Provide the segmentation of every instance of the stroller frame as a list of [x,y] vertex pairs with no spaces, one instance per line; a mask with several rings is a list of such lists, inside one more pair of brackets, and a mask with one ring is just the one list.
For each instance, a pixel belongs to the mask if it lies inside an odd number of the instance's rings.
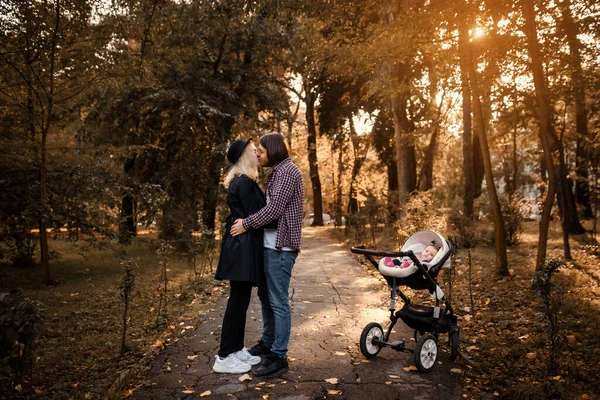
[[[437,359],[437,342],[439,333],[448,333],[451,361],[455,361],[458,355],[459,337],[459,327],[450,300],[444,295],[442,309],[437,293],[439,287],[435,279],[444,264],[452,254],[454,250],[452,243],[448,242],[449,249],[442,259],[434,265],[428,271],[411,250],[406,251],[392,252],[367,249],[363,245],[350,248],[352,253],[364,255],[371,264],[381,273],[374,256],[383,257],[409,257],[419,271],[405,278],[397,278],[382,274],[388,283],[391,291],[389,308],[391,323],[385,334],[380,324],[373,322],[365,326],[361,335],[360,345],[361,351],[368,359],[374,358],[383,347],[390,347],[397,351],[407,351],[412,353],[417,369],[421,372],[428,372],[432,370]],[[402,283],[414,289],[428,289],[434,293],[435,301],[435,307],[413,305],[410,299],[397,287]],[[414,329],[415,349],[407,348],[405,339],[389,342],[391,332],[400,318],[410,328]],[[403,300],[404,306],[401,310],[395,311],[396,294]]]

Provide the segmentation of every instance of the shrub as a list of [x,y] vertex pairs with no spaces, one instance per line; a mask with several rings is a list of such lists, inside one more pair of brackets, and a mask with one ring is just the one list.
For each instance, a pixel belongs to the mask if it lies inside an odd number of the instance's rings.
[[514,193],[508,198],[501,198],[501,206],[506,232],[506,241],[508,246],[515,246],[519,244],[519,239],[522,232],[522,223],[525,219],[526,213],[529,213],[529,204],[524,200],[519,198],[519,193]]
[[448,223],[447,217],[439,206],[432,191],[425,192],[415,192],[411,194],[407,202],[401,208],[403,217],[397,224],[397,231],[398,241],[402,243],[413,234],[422,230],[433,230],[442,233],[446,231]]
[[33,348],[35,336],[35,324],[39,317],[36,306],[31,301],[27,300],[21,292],[17,290],[13,290],[8,293],[0,293],[0,355],[2,371],[2,375],[8,375],[9,381],[11,388],[26,382],[31,375],[33,364]]

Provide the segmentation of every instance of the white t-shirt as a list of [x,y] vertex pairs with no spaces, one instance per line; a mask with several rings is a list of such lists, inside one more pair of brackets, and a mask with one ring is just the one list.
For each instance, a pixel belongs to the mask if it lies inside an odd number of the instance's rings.
[[[264,237],[263,246],[266,248],[277,250],[276,245],[277,233],[277,229],[269,229],[265,228],[264,231]],[[288,247],[284,247],[280,249],[283,251],[296,251],[293,249]],[[268,193],[266,195],[266,200],[267,204],[269,203],[270,199]]]

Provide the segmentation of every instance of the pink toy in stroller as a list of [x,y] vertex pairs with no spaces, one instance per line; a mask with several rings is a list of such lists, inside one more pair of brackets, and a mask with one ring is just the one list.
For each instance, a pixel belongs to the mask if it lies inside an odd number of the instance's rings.
[[[364,327],[360,340],[360,348],[363,355],[370,359],[375,357],[383,347],[390,347],[397,351],[408,351],[413,353],[415,364],[419,371],[428,372],[432,370],[437,359],[439,333],[448,333],[451,361],[455,360],[458,354],[459,340],[459,329],[456,316],[449,301],[444,295],[436,280],[441,268],[451,268],[453,246],[439,234],[429,229],[414,234],[405,242],[400,252],[391,252],[367,249],[363,246],[351,247],[353,253],[365,255],[370,262],[385,278],[391,291],[390,310],[391,324],[386,333],[379,323],[373,322]],[[405,340],[389,342],[390,333],[399,318],[414,331],[415,349],[410,349],[405,346]],[[428,290],[435,299],[434,307],[412,304],[409,298],[398,287],[405,286],[418,290]],[[418,256],[428,245],[433,245],[439,250],[430,261],[420,261]],[[403,260],[402,268],[390,263],[389,257],[396,257]],[[404,302],[404,306],[399,310],[395,310],[396,293]],[[375,260],[374,256],[384,257],[379,262]],[[406,259],[413,263],[405,263]]]

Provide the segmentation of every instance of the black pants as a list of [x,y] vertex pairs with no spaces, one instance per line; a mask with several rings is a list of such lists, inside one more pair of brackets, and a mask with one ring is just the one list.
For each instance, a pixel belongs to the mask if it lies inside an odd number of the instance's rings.
[[230,354],[243,349],[247,310],[249,306],[252,289],[252,285],[250,282],[236,281],[230,281],[230,293],[225,313],[223,318],[220,347],[218,355],[222,358],[226,357]]

